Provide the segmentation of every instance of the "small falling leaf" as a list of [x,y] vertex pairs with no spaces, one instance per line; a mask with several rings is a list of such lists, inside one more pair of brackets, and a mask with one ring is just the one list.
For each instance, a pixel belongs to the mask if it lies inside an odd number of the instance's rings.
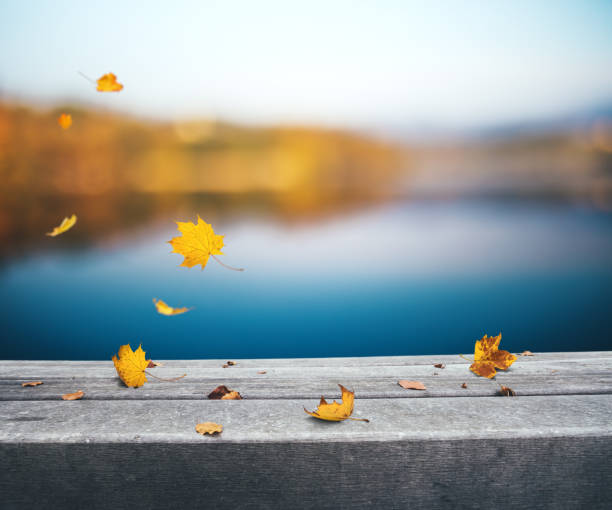
[[177,253],[183,255],[184,259],[180,266],[185,266],[190,268],[199,264],[204,269],[211,255],[218,263],[227,268],[238,271],[244,271],[240,268],[234,268],[226,265],[219,260],[215,255],[224,255],[221,251],[224,245],[223,236],[215,234],[211,225],[203,221],[198,214],[198,219],[197,224],[190,222],[177,222],[178,228],[182,235],[174,238],[169,241],[173,248],[172,253]]
[[523,351],[520,355],[521,356],[534,356],[534,355],[531,351],[527,350]]
[[60,125],[62,129],[66,130],[70,128],[72,124],[72,118],[70,114],[63,113],[58,117],[57,121],[59,125]]
[[437,363],[433,365],[435,367],[440,369],[444,369],[445,368],[445,364],[441,363]]
[[42,381],[32,381],[30,382],[26,382],[22,383],[22,387],[34,387],[40,385],[44,384],[43,383]]
[[208,399],[223,400],[238,400],[242,399],[240,393],[236,391],[228,389],[225,385],[221,385],[216,388],[208,395]]
[[196,432],[203,435],[207,434],[214,435],[220,434],[223,430],[223,426],[212,422],[206,422],[197,424],[195,428]]
[[462,383],[461,387],[464,389],[467,389],[467,383],[463,382],[465,383]]
[[84,391],[79,390],[75,392],[62,395],[62,399],[64,400],[68,400],[69,401],[82,399],[84,395]]
[[118,83],[116,75],[112,73],[107,73],[99,78],[97,81],[97,91],[102,92],[120,92],[123,88],[123,84]]
[[510,388],[506,386],[500,385],[501,387],[500,391],[499,389],[499,394],[503,396],[512,396],[512,397],[516,396],[515,392]]
[[342,421],[348,419],[359,421],[369,422],[369,420],[350,417],[353,411],[354,403],[354,392],[351,391],[339,384],[339,386],[342,392],[342,403],[337,403],[334,399],[333,403],[327,403],[322,395],[318,408],[315,411],[311,412],[304,408],[304,411],[308,414],[319,419],[329,421]]
[[151,360],[149,360],[149,362],[146,368],[154,368],[160,366],[164,366],[163,363],[157,362],[155,362]]
[[512,354],[504,350],[497,350],[501,339],[501,333],[495,337],[489,337],[485,334],[481,340],[476,341],[475,346],[474,361],[470,367],[471,371],[480,376],[488,378],[493,378],[496,374],[496,369],[500,369],[504,370],[508,369],[517,358]]
[[112,357],[117,373],[126,386],[136,388],[144,385],[147,380],[144,369],[148,368],[150,360],[145,360],[145,353],[140,344],[136,351],[132,351],[131,345],[127,344],[120,347],[118,353],[118,357],[115,355]]
[[267,373],[267,371],[263,370],[264,371],[260,371],[256,372],[259,374],[263,374],[262,375]]
[[158,313],[164,315],[169,316],[181,314],[189,311],[192,309],[187,307],[175,308],[170,306],[163,301],[153,297],[153,303],[154,303]]
[[426,390],[426,386],[422,383],[418,381],[400,380],[399,379],[398,383],[402,388],[407,389],[422,390]]
[[63,219],[62,223],[51,232],[46,233],[47,237],[48,236],[54,237],[65,232],[70,229],[74,226],[77,220],[77,217],[74,213],[70,218],[66,217]]

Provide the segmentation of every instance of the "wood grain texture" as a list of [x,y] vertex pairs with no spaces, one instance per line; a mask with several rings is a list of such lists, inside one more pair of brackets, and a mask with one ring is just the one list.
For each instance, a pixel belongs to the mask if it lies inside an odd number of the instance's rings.
[[492,509],[607,509],[612,498],[612,443],[606,438],[534,437],[530,438],[453,441],[444,440],[371,442],[359,444],[352,442],[309,442],[225,444],[208,441],[197,444],[126,444],[82,443],[69,445],[52,443],[2,445],[0,449],[2,509],[38,508],[53,509],[169,509],[283,509],[287,508],[358,509]]

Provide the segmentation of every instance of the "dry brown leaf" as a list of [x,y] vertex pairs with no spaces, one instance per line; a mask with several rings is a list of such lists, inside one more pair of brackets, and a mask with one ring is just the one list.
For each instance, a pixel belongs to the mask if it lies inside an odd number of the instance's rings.
[[531,351],[527,350],[524,351],[519,355],[524,356],[534,356],[534,355]]
[[256,373],[261,374],[265,374],[268,372],[264,370],[263,371],[259,371]]
[[79,390],[75,392],[62,395],[62,399],[65,400],[75,400],[82,399],[84,395],[84,391]]
[[30,382],[26,382],[22,383],[22,387],[32,387],[36,386],[41,385],[44,383],[41,381],[32,381]]
[[461,386],[463,389],[467,389],[467,383],[464,382]]
[[221,385],[216,388],[208,395],[208,399],[224,399],[226,400],[233,399],[237,400],[242,399],[240,393],[234,390],[231,390],[224,385]]
[[151,360],[149,360],[149,362],[146,368],[154,368],[159,366],[163,366],[163,363],[155,362]]
[[212,422],[206,422],[202,423],[198,423],[195,428],[196,432],[203,435],[207,434],[214,435],[220,434],[223,430],[223,426],[219,424]]
[[440,369],[444,369],[445,368],[445,364],[441,363],[437,363],[433,365],[435,367]]
[[227,368],[231,366],[235,366],[236,364],[236,362],[230,361],[226,361],[228,362],[221,367],[223,368]]
[[516,396],[516,394],[511,388],[501,385],[501,387],[499,391],[499,394],[503,396],[508,396],[508,397],[512,396],[512,397]]
[[422,383],[418,381],[400,380],[399,379],[398,384],[405,389],[424,390],[426,390],[426,386]]

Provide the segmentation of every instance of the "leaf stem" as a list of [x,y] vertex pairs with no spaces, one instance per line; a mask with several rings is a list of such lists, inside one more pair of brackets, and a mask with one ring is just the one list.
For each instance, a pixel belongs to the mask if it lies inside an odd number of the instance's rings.
[[459,354],[460,357],[466,360],[472,362],[470,363],[474,363],[474,360],[472,360],[461,354]]
[[368,419],[363,419],[348,417],[347,419],[353,420],[356,421],[362,421],[368,423],[371,421]]
[[218,259],[215,255],[211,254],[212,257],[221,265],[226,268],[230,270],[241,272],[244,271],[244,268],[237,268],[227,265]]
[[152,374],[145,370],[145,374],[162,381],[169,382],[174,382],[185,377],[188,374],[183,374],[182,376],[174,377],[176,378],[167,379],[156,376]]
[[77,71],[77,73],[81,75],[84,78],[90,82],[95,85],[97,85],[97,82],[93,80],[80,71]]

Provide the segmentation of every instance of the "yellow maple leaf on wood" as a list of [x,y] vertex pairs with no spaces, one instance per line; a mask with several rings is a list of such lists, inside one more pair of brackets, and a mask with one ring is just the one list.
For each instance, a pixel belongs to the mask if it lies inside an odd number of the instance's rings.
[[117,82],[117,77],[112,73],[107,73],[99,78],[97,81],[97,91],[104,92],[120,92],[123,88],[123,84]]
[[132,351],[131,345],[127,344],[120,347],[118,353],[118,358],[115,354],[112,358],[114,365],[119,376],[126,386],[135,388],[143,385],[147,381],[145,371],[149,364],[150,360],[146,360],[145,353],[140,344],[136,351]]
[[158,313],[168,316],[176,315],[184,313],[189,311],[192,309],[187,307],[175,308],[170,306],[160,299],[153,298],[153,303],[154,303]]
[[65,217],[60,225],[54,228],[52,232],[45,233],[48,236],[54,237],[65,232],[71,228],[75,225],[78,217],[74,214],[69,218]]
[[72,118],[70,114],[63,113],[59,116],[58,120],[58,124],[63,128],[61,129],[67,130],[72,124]]
[[181,265],[190,268],[199,264],[203,270],[211,256],[224,267],[238,271],[243,271],[243,269],[235,268],[226,265],[214,256],[224,254],[220,251],[224,247],[223,236],[215,234],[211,225],[202,220],[199,214],[197,224],[190,222],[177,222],[178,229],[183,235],[168,241],[173,247],[172,253],[177,253],[183,255],[184,259]]
[[351,391],[339,384],[339,386],[342,392],[342,403],[338,403],[334,399],[333,403],[327,403],[322,395],[319,406],[315,411],[311,412],[304,408],[304,411],[308,414],[319,419],[329,421],[342,421],[348,419],[369,422],[369,420],[365,419],[352,418],[350,417],[353,411],[354,403],[354,392]]
[[470,367],[471,371],[480,376],[488,378],[493,378],[496,374],[496,369],[507,370],[517,358],[517,357],[507,351],[498,349],[502,336],[501,333],[495,337],[489,337],[485,334],[481,340],[475,342],[474,362]]

